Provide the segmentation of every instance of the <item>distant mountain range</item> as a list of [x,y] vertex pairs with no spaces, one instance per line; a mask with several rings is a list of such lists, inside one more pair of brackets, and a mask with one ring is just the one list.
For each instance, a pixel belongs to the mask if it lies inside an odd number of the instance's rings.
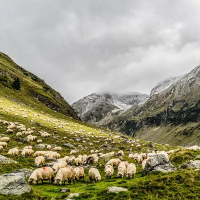
[[118,94],[104,93],[106,94],[96,94],[94,93],[83,98],[72,104],[72,106],[78,114],[79,116],[84,122],[89,123],[95,125],[101,125],[105,123],[107,121],[129,109],[131,106],[140,104],[145,102],[149,97],[149,96],[150,95],[133,92],[134,93],[120,95]]
[[[95,108],[99,113],[106,108],[103,104],[100,110],[95,106],[85,115],[83,117],[83,121],[86,120],[86,122],[97,125],[127,134],[138,138],[177,145],[177,144],[186,145],[200,144],[200,136],[199,132],[200,128],[200,66],[198,66],[187,74],[177,77],[171,78],[162,82],[152,89],[150,96],[147,95],[143,96],[138,95],[140,100],[136,101],[133,96],[133,104],[129,104],[126,110],[118,107],[119,112],[113,112],[118,109],[116,108],[118,104],[110,103],[115,101],[109,101],[109,105],[113,105],[110,113],[109,111],[109,117],[102,114],[100,121],[100,123],[96,123],[94,116],[94,112]],[[76,102],[73,106],[77,112],[76,106]],[[87,103],[87,97],[84,102]],[[124,103],[127,104],[126,100]],[[81,100],[77,102],[83,101]]]

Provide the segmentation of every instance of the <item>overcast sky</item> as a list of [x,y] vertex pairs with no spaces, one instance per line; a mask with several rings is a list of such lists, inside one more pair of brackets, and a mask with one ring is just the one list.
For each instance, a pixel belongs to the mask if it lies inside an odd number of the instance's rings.
[[117,93],[137,91],[143,93],[150,93],[150,90],[159,82],[173,76],[178,76],[188,72],[200,64],[200,0],[164,0],[0,0],[0,51],[6,53],[19,65],[37,75],[53,88],[60,92],[63,97],[70,103],[71,103],[93,92],[113,92]]

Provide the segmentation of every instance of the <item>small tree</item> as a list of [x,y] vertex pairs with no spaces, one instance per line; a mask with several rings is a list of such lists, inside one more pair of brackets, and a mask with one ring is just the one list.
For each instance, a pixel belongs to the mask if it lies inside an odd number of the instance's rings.
[[17,76],[17,78],[15,78],[14,82],[12,84],[12,88],[16,90],[20,90],[21,86],[20,84],[20,80]]

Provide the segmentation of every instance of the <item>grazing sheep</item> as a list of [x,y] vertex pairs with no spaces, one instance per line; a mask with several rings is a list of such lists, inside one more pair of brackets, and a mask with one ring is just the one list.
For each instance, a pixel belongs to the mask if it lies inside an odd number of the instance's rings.
[[24,157],[28,156],[32,156],[34,153],[35,152],[31,149],[23,149],[21,155]]
[[90,168],[88,173],[89,177],[90,180],[96,183],[96,182],[101,180],[101,176],[99,172],[96,168]]
[[126,173],[127,177],[127,178],[132,179],[130,178],[134,178],[134,176],[136,173],[136,167],[134,163],[130,163],[127,167],[127,173],[126,171],[127,175]]
[[66,167],[59,169],[57,174],[55,178],[55,184],[60,185],[62,185],[64,183],[65,186],[65,181],[68,181],[69,184],[71,184],[71,180],[73,179],[73,183],[75,184],[75,175],[74,171],[72,167],[66,166],[68,167]]
[[59,162],[54,164],[52,168],[55,174],[56,173],[57,173],[59,169],[63,168],[67,166],[67,163],[65,161],[61,161]]
[[16,135],[17,137],[21,137],[22,136],[22,132],[17,132]]
[[49,180],[49,183],[53,183],[54,178],[54,174],[53,170],[49,167],[43,167],[38,169],[37,169],[33,171],[33,172],[29,178],[28,182],[31,184],[37,184],[35,183],[39,184],[38,183],[41,179],[43,185],[43,180]]
[[26,146],[22,149],[32,149],[32,146]]
[[96,163],[94,164],[98,163],[99,158],[97,154],[91,154],[93,155],[89,155],[87,158],[87,162],[86,163],[90,165],[91,164]]
[[34,154],[34,156],[43,156],[48,152],[46,151],[36,151]]
[[0,142],[0,146],[2,146],[6,148],[7,148],[7,143],[5,142]]
[[75,157],[74,156],[70,156],[68,160],[68,164],[74,164],[75,160]]
[[5,142],[9,142],[10,140],[10,138],[8,137],[3,137],[2,136],[1,141]]
[[37,143],[42,143],[42,141],[43,140],[39,139],[38,138]]
[[75,158],[74,163],[75,161],[75,165],[77,165],[77,166],[82,164],[82,160],[79,156],[78,158]]
[[118,167],[118,175],[117,173],[118,177],[119,177],[123,178],[126,173],[127,169],[126,170],[126,166],[124,162],[121,162]]
[[51,145],[47,145],[47,150],[51,150]]
[[117,166],[121,163],[121,160],[119,159],[113,159],[109,160],[106,164],[106,165]]
[[87,158],[88,156],[87,155],[83,155],[82,161],[83,159],[83,164],[86,164],[87,162]]
[[147,159],[146,159],[142,161],[142,166],[143,172],[147,161]]
[[19,150],[16,148],[12,148],[14,149],[10,149],[8,152],[9,155],[14,156],[18,156],[19,154]]
[[75,155],[77,152],[75,150],[71,150],[70,153],[70,155]]
[[2,151],[3,150],[3,146],[0,146],[0,151]]
[[61,151],[63,149],[60,147],[56,147],[52,149],[56,151]]
[[38,167],[41,165],[45,164],[45,158],[43,156],[39,156],[35,158],[35,165]]
[[50,159],[59,159],[60,158],[60,154],[56,152],[48,152],[43,156]]
[[74,169],[75,175],[75,179],[78,180],[83,179],[84,182],[85,173],[84,172],[84,168],[82,167],[77,167],[75,168]]
[[123,151],[121,150],[119,150],[118,153],[119,156],[124,156],[125,155]]
[[106,175],[107,178],[111,178],[112,174],[113,176],[114,170],[114,169],[112,165],[106,165],[104,171]]

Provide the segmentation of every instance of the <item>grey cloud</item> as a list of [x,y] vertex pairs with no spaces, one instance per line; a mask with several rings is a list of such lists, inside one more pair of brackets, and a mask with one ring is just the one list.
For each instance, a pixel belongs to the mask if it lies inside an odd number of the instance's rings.
[[200,30],[198,20],[200,16],[199,10],[200,4],[198,0],[178,0],[174,1],[166,0],[143,0],[139,1],[135,0],[80,0],[59,0],[55,1],[51,0],[36,0],[32,1],[22,0],[8,1],[0,0],[1,5],[0,10],[0,41],[1,51],[5,52],[15,60],[20,65],[44,79],[50,85],[57,90],[71,103],[93,92],[102,92],[106,91],[115,92],[130,92],[135,91],[147,93],[159,82],[171,76],[177,76],[188,72],[200,63],[200,38],[199,34]]

